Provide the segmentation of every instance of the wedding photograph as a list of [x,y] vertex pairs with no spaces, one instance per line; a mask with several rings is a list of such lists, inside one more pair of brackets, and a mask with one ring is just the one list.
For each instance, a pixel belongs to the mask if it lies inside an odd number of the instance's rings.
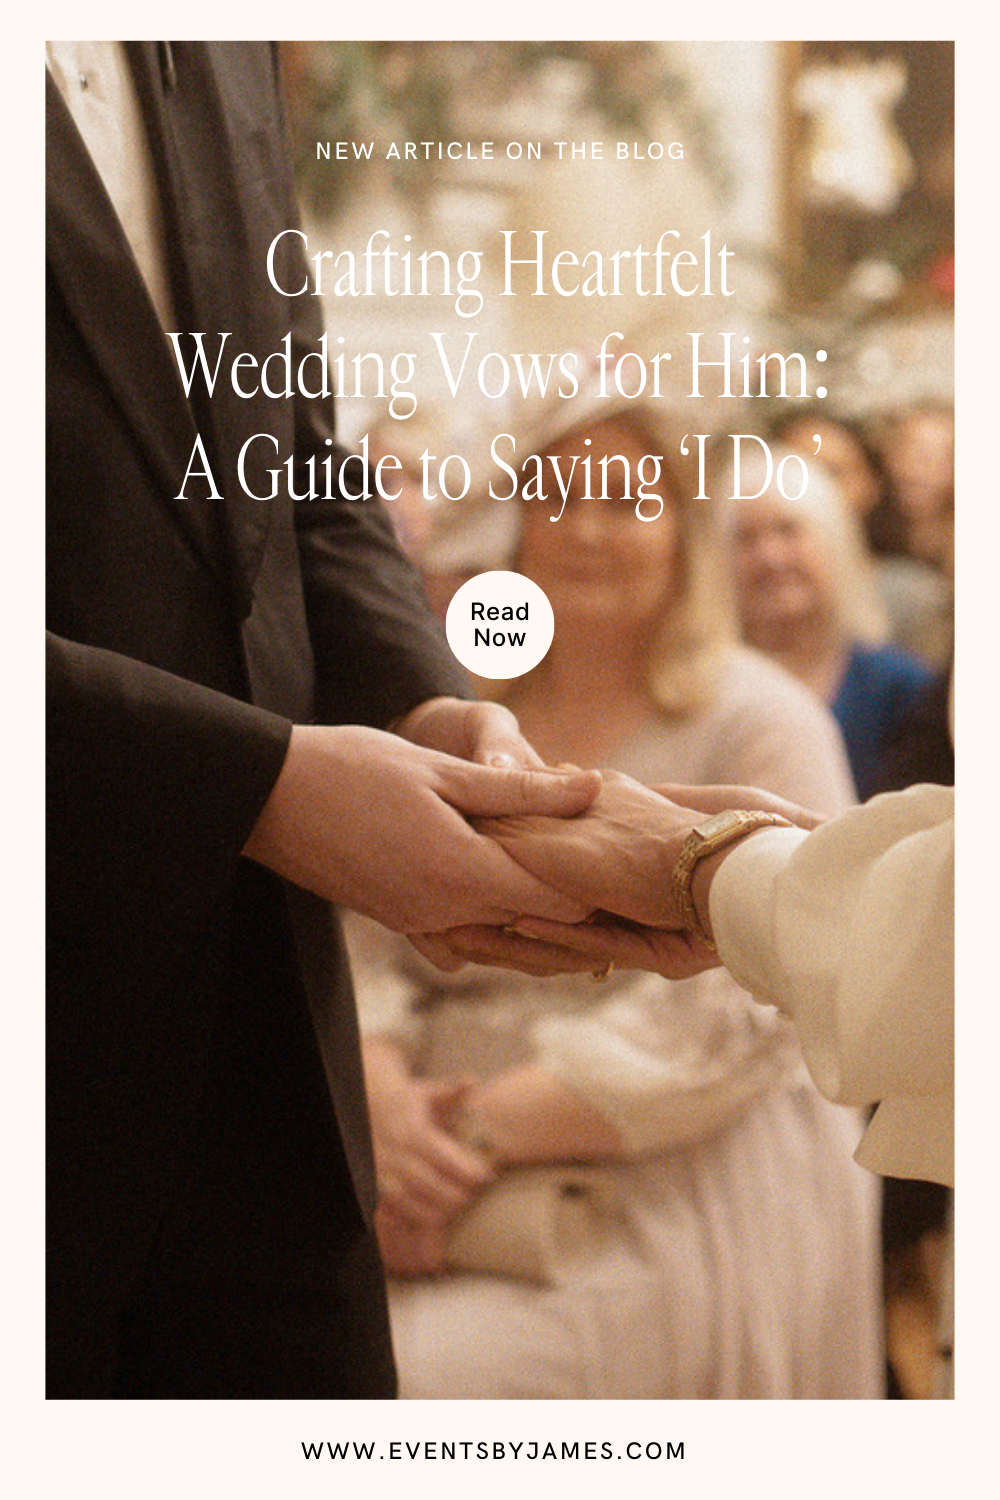
[[[260,1486],[403,1477],[407,1484],[569,1484],[603,1494],[609,1471],[640,1492],[737,1471],[708,1434],[749,1431],[790,1483],[799,1449],[769,1446],[790,1418],[739,1403],[797,1401],[806,1444],[855,1421],[880,1475],[902,1463],[913,1500],[941,1482],[947,1413],[868,1405],[962,1399],[955,1184],[956,42],[844,40],[534,40],[46,41],[45,392],[46,833],[44,1422],[87,1426],[90,1453],[117,1445],[123,1400],[148,1440],[170,1412],[193,1453],[243,1423],[232,1474]],[[215,1494],[222,1461],[215,1455],[192,1493]],[[933,1455],[891,1445],[925,1427]]]

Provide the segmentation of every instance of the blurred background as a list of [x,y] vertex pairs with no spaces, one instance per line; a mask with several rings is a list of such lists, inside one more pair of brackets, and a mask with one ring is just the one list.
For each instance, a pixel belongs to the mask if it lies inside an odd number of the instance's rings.
[[[286,73],[307,215],[337,248],[363,245],[374,224],[412,236],[413,249],[490,244],[498,227],[552,229],[552,242],[611,251],[667,225],[694,234],[709,228],[736,253],[738,311],[773,348],[804,348],[803,332],[821,336],[830,353],[830,411],[881,417],[917,401],[947,401],[952,393],[951,327],[954,286],[954,50],[952,42],[695,42],[549,43],[322,42],[286,44]],[[515,298],[500,304],[501,337],[549,333],[570,346],[606,329],[609,304]],[[682,143],[685,159],[620,163],[557,162],[550,144],[559,139],[616,141]],[[348,340],[383,337],[399,348],[420,302],[352,303]],[[382,159],[390,141],[495,141],[494,161],[396,162]],[[336,163],[316,159],[316,141],[375,140],[372,161]],[[547,144],[543,162],[503,160],[504,142],[531,139]],[[644,308],[616,302],[614,315],[631,328]],[[360,432],[367,414],[341,412]],[[688,306],[673,306],[690,323]]]

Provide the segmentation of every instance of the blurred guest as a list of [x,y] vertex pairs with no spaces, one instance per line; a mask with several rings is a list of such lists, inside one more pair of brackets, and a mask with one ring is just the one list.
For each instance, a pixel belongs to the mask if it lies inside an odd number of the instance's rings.
[[[403,1396],[411,1398],[855,1398],[882,1394],[874,1185],[850,1161],[861,1123],[823,1101],[805,1075],[797,1043],[785,1021],[757,1007],[722,969],[674,984],[650,975],[612,973],[598,996],[587,974],[546,980],[473,968],[446,976],[406,954],[376,929],[354,932],[380,1191],[381,1246],[391,1275],[391,1320]],[[814,698],[763,658],[735,644],[713,527],[689,474],[667,470],[651,486],[663,500],[657,520],[638,519],[635,476],[643,456],[671,454],[649,408],[576,398],[571,413],[544,410],[529,449],[575,469],[564,511],[560,495],[491,506],[492,525],[514,528],[507,559],[546,590],[555,611],[556,636],[544,662],[505,693],[543,757],[611,764],[644,781],[752,780],[832,813],[850,800],[848,773],[833,724]],[[588,453],[597,479],[589,494],[580,469]],[[608,498],[600,498],[601,460],[608,459]]]
[[[887,625],[856,523],[844,505],[834,482],[816,461],[809,466],[809,484],[796,500],[780,493],[775,476],[765,489],[755,459],[741,477],[741,489],[763,491],[755,498],[730,501],[729,536],[738,607],[746,640],[781,664],[828,703],[841,728],[859,796],[864,800],[876,789],[885,750],[898,723],[929,680],[929,669],[915,658],[886,642]],[[784,454],[774,449],[775,474]]]
[[895,540],[879,563],[883,594],[891,614],[894,638],[939,668],[946,662],[953,640],[954,514],[954,415],[950,407],[924,404],[896,418],[881,437],[888,485],[883,508],[893,521]]
[[873,551],[886,550],[881,546],[877,528],[872,530],[870,525],[877,516],[887,488],[885,469],[878,451],[867,439],[859,425],[811,407],[805,410],[796,407],[784,420],[774,424],[769,431],[786,447],[811,459],[817,456],[837,483],[844,503],[864,528],[866,538]]
[[935,667],[942,665],[950,650],[952,635],[952,593],[949,571],[911,553],[907,521],[893,498],[889,474],[878,448],[860,424],[811,408],[796,410],[771,428],[771,436],[811,461],[817,456],[838,485],[843,502],[860,524],[866,547],[875,560],[874,571],[879,593],[888,615],[889,639],[897,646]]
[[950,665],[935,674],[917,696],[899,723],[887,744],[881,772],[876,790],[880,792],[902,790],[917,783],[932,783],[953,787],[955,778],[955,758],[951,719],[952,670]]
[[600,921],[567,927],[526,922],[499,936],[480,929],[447,937],[452,953],[486,962],[524,964],[519,945],[534,939],[537,973],[611,962],[676,977],[719,959],[761,1000],[794,1017],[813,1076],[830,1099],[878,1105],[857,1157],[885,1177],[887,1351],[892,1396],[951,1396],[952,1264],[949,1184],[954,1183],[954,795],[945,786],[925,784],[875,798],[816,829],[822,819],[749,787],[647,788],[606,773],[600,796],[586,816],[553,836],[538,819],[487,827],[527,869],[604,913]]
[[890,483],[891,499],[902,521],[904,535],[902,550],[908,554],[949,573],[952,565],[954,497],[954,415],[951,409],[940,405],[924,405],[901,415],[890,427],[883,444],[884,460]]

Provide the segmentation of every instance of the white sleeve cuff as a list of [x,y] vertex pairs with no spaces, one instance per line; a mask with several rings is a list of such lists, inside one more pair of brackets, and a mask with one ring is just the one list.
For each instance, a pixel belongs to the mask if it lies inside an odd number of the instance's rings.
[[809,833],[803,829],[767,828],[746,838],[726,856],[712,880],[709,897],[709,913],[715,941],[721,958],[738,983],[760,1001],[777,1005],[780,1000],[774,992],[775,959],[772,923],[774,907],[773,886]]

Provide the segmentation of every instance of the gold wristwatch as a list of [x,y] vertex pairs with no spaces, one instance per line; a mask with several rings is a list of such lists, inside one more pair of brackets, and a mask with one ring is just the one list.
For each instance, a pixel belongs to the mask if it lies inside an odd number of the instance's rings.
[[694,827],[686,838],[672,877],[672,889],[679,912],[686,928],[714,952],[716,945],[700,920],[692,896],[692,885],[696,866],[702,860],[758,829],[767,826],[795,826],[778,814],[750,810],[730,809],[714,815]]

